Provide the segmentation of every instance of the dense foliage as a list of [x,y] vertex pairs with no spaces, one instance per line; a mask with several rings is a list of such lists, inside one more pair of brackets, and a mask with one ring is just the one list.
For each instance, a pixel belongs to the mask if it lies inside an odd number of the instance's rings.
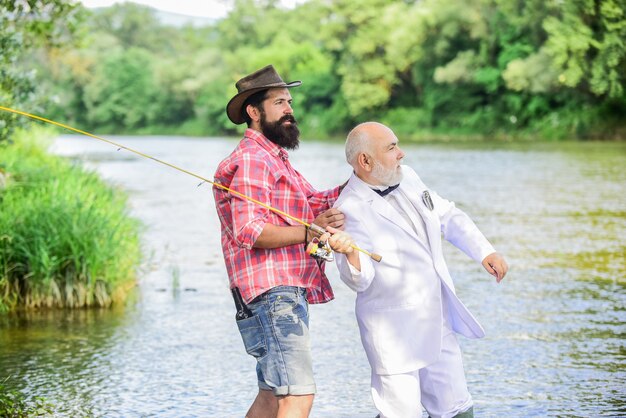
[[[626,22],[624,0],[555,2],[494,0],[381,1],[373,0],[309,1],[293,10],[279,9],[274,2],[239,0],[227,18],[201,30],[163,28],[149,10],[135,5],[117,6],[96,15],[89,21],[93,40],[86,48],[56,60],[73,63],[60,72],[66,79],[54,82],[56,87],[74,84],[72,101],[81,106],[68,109],[63,101],[61,117],[73,117],[93,130],[122,131],[152,128],[206,134],[231,133],[233,128],[224,116],[224,105],[234,92],[233,82],[240,76],[271,61],[287,79],[303,79],[304,85],[294,95],[305,130],[317,135],[342,134],[356,122],[373,118],[387,122],[404,135],[418,135],[422,132],[504,134],[520,131],[551,137],[579,137],[620,135],[620,116],[626,109],[624,90]],[[83,78],[77,86],[75,69],[82,69]]]
[[424,138],[444,135],[561,138],[624,138],[626,106],[626,0],[411,0],[309,0],[292,9],[282,8],[277,0],[235,0],[233,9],[226,18],[200,28],[163,26],[152,9],[127,2],[89,14],[85,21],[83,46],[70,50],[47,45],[42,53],[22,60],[22,70],[38,68],[38,84],[56,104],[45,108],[47,114],[85,129],[108,133],[178,133],[204,135],[235,134],[236,128],[226,119],[224,108],[239,77],[272,62],[286,80],[302,79],[304,84],[293,93],[303,132],[309,136],[342,135],[357,122],[369,119],[385,121],[405,137]]
[[[107,306],[117,300],[123,300],[128,289],[135,285],[135,270],[140,262],[139,225],[126,214],[126,196],[103,183],[95,173],[88,172],[60,158],[49,155],[44,144],[39,139],[43,134],[34,128],[29,131],[18,129],[30,120],[7,112],[0,113],[0,313],[17,308]],[[54,51],[66,51],[79,45],[85,12],[77,3],[61,0],[0,0],[0,105],[24,110],[34,113],[45,113],[54,106],[55,101],[48,87],[59,81],[51,72]],[[2,416],[32,416],[42,409],[39,402],[32,408],[14,393],[4,391],[0,396]],[[76,109],[71,103],[68,108]]]
[[[28,109],[32,112],[44,111],[47,107],[45,91],[39,87],[42,77],[31,62],[33,58],[29,53],[33,51],[48,50],[62,46],[71,46],[81,25],[84,10],[73,3],[63,0],[32,0],[26,1],[0,0],[0,102],[1,106]],[[13,128],[22,126],[28,121],[11,113],[0,112],[0,141],[8,138]]]
[[125,194],[107,185],[94,172],[88,172],[64,159],[47,154],[44,143],[37,139],[41,134],[30,132],[15,135],[13,144],[0,144],[0,154],[5,173],[0,175],[0,312],[13,309],[18,306],[30,308],[45,307],[67,307],[108,306],[113,302],[123,300],[127,292],[135,283],[135,270],[140,261],[139,224],[127,214]]

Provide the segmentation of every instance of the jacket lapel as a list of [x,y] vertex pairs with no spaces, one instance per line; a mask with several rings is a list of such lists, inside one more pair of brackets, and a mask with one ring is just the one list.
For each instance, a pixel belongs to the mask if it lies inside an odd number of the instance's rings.
[[385,199],[372,192],[374,195],[371,202],[372,209],[382,216],[402,229],[413,237],[415,237],[415,233],[403,216],[398,213]]
[[[441,222],[434,207],[432,211],[424,201],[423,196],[424,192],[429,190],[420,180],[405,177],[406,181],[401,182],[401,187],[408,197],[411,203],[421,215],[424,221],[428,240],[429,249],[434,259],[443,261],[441,227]],[[454,294],[454,285],[448,273],[443,273],[439,270],[437,261],[435,263],[435,268],[438,272],[441,279],[450,290]]]
[[423,199],[424,194],[427,190],[423,184],[406,175],[400,185],[399,190],[405,195],[421,217],[424,222],[426,232],[428,236],[428,242],[421,242],[432,252],[436,242],[440,241],[441,237],[440,222],[435,212],[426,206]]
[[[403,216],[398,213],[385,199],[377,194],[365,183],[359,179],[358,179],[354,173],[348,184],[348,186],[353,188],[361,198],[371,206],[374,211],[389,221],[402,229],[414,239],[423,245],[425,245],[416,235],[414,230],[406,221]],[[399,190],[403,187],[404,180],[400,185]]]

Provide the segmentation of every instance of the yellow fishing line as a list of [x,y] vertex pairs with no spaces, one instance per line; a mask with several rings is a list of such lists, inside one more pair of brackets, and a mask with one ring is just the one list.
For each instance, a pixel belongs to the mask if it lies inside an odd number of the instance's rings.
[[[285,212],[275,208],[257,200],[225,186],[182,168],[131,148],[85,131],[43,117],[3,106],[0,106],[0,110],[24,116],[32,119],[37,120],[69,130],[104,142],[114,146],[120,149],[124,149],[133,153],[152,160],[199,179],[223,190],[257,204],[273,212],[297,222],[312,229],[319,234],[327,232],[315,224],[310,224]],[[376,261],[379,261],[383,258],[379,255],[371,253],[352,244],[352,248],[367,255]]]

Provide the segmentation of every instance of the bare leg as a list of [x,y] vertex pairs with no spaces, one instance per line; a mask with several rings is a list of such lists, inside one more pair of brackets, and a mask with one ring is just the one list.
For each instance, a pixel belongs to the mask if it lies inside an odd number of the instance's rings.
[[278,400],[276,396],[271,391],[267,390],[260,390],[250,408],[246,414],[246,418],[274,418],[277,416],[278,408]]
[[309,415],[312,407],[314,396],[313,394],[309,395],[287,395],[278,397],[278,413],[275,418],[307,418]]

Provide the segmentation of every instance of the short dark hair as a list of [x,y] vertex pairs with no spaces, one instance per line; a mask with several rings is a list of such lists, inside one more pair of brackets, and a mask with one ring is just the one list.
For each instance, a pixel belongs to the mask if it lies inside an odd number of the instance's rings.
[[262,90],[253,94],[246,99],[243,104],[241,110],[242,116],[245,122],[247,123],[248,127],[251,125],[252,120],[248,114],[246,110],[247,106],[251,105],[262,111],[261,104],[267,97],[267,92],[268,94],[269,89],[265,89],[267,90]]

